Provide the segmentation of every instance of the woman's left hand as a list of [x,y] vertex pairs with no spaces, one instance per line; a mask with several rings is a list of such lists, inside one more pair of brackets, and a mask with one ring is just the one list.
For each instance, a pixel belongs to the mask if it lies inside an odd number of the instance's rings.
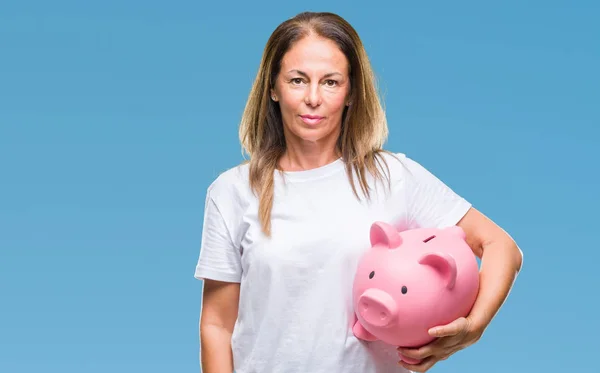
[[419,364],[412,365],[400,360],[398,364],[413,372],[425,372],[440,360],[445,360],[453,354],[477,342],[482,336],[485,326],[476,325],[470,317],[462,317],[449,324],[435,327],[429,330],[429,335],[439,337],[426,345],[416,349],[406,348],[398,348],[399,354],[411,358],[422,360]]

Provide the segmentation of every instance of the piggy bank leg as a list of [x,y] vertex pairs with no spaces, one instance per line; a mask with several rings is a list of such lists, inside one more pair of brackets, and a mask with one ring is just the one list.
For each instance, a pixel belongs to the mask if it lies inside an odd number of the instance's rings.
[[353,328],[353,332],[356,337],[363,340],[370,341],[376,341],[378,337],[376,337],[369,332],[362,326],[358,320],[354,324]]

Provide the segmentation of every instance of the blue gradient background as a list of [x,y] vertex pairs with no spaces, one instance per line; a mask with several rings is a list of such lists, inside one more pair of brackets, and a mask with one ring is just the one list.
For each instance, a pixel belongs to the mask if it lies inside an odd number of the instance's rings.
[[278,2],[244,3],[185,1],[110,1],[105,2],[60,1],[5,1],[0,4],[0,372],[198,372],[198,322],[202,284],[192,277],[199,251],[205,190],[217,174],[241,161],[237,125],[266,40],[278,23],[302,10],[329,10],[346,17],[360,33],[381,83],[391,131],[387,149],[403,152],[420,162],[511,233],[525,253],[524,268],[509,299],[480,342],[437,365],[431,372],[532,372],[595,371],[599,335],[598,298],[600,249],[598,245],[600,110],[600,7],[591,1],[510,1],[494,4],[473,1],[433,2],[369,2],[361,6],[341,2],[307,1],[294,5]]

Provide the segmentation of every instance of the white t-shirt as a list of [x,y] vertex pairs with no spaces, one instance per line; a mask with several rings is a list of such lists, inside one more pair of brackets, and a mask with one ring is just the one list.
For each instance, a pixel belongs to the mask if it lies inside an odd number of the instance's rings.
[[391,176],[391,194],[384,181],[376,184],[369,178],[373,191],[369,202],[354,195],[341,159],[319,168],[296,172],[276,173],[274,201],[272,212],[272,237],[268,240],[261,232],[258,214],[258,200],[251,191],[248,179],[248,165],[241,165],[225,171],[208,188],[200,254],[194,277],[240,283],[239,311],[232,338],[232,347],[235,373],[403,373],[405,369],[397,365],[398,357],[395,348],[379,342],[359,341],[353,334],[352,283],[358,259],[370,247],[369,232],[371,224],[376,221],[385,221],[401,229],[417,227],[442,227],[455,225],[472,206],[418,163],[398,152],[400,161],[385,153]]

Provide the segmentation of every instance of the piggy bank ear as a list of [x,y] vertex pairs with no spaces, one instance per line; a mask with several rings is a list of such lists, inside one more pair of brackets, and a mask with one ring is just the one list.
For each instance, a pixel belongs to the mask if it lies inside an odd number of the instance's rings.
[[425,254],[419,259],[419,263],[423,265],[428,265],[432,267],[441,274],[445,282],[448,289],[452,289],[454,287],[457,275],[457,270],[456,263],[453,257],[447,254],[438,252],[436,253],[429,253]]
[[444,230],[455,236],[457,236],[464,240],[465,238],[466,240],[466,235],[464,231],[461,227],[457,226],[451,226],[444,229]]
[[381,245],[388,248],[392,249],[398,247],[403,242],[398,232],[394,227],[389,224],[382,222],[376,222],[371,226],[370,233],[370,240],[372,246]]

